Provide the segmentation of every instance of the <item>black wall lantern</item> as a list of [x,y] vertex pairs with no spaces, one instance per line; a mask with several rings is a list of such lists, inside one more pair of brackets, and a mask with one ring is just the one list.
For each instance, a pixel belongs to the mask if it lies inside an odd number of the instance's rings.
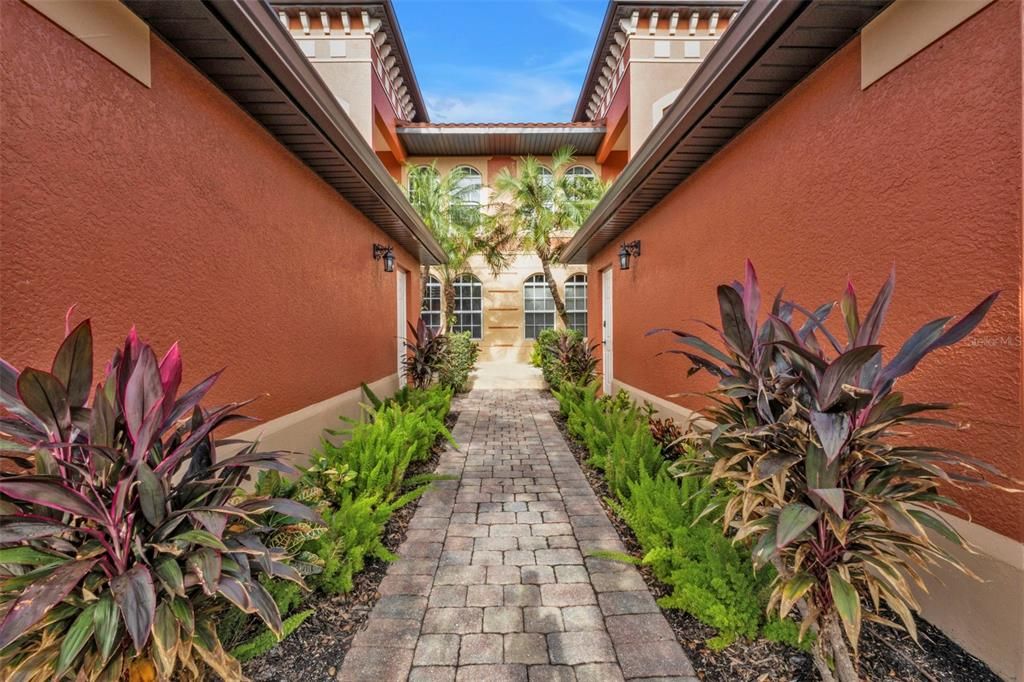
[[385,272],[389,273],[394,271],[395,258],[394,256],[393,247],[375,243],[373,246],[373,256],[374,260],[379,260],[383,259]]
[[634,241],[622,244],[619,253],[620,270],[628,270],[630,267],[630,257],[640,257],[641,253],[641,244],[640,240],[634,240]]

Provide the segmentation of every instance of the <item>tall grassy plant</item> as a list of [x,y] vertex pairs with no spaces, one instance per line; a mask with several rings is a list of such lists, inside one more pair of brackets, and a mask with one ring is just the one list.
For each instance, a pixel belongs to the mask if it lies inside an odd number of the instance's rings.
[[931,414],[952,407],[943,403],[909,402],[894,387],[930,353],[961,341],[978,325],[998,296],[994,292],[959,320],[945,316],[923,325],[891,356],[878,341],[894,289],[895,273],[891,274],[863,318],[851,283],[838,303],[846,340],[840,340],[824,324],[837,305],[830,302],[811,311],[778,295],[765,316],[761,309],[761,293],[753,266],[747,261],[745,281],[718,287],[721,326],[706,325],[716,334],[720,348],[686,331],[672,331],[692,365],[690,372],[707,371],[720,380],[707,416],[718,424],[713,430],[694,432],[690,443],[703,453],[694,470],[729,493],[724,503],[707,509],[735,531],[737,539],[754,540],[753,558],[757,566],[772,562],[778,569],[770,604],[784,618],[796,607],[801,611],[802,629],[819,632],[813,658],[823,680],[856,681],[856,656],[862,620],[900,627],[885,617],[883,605],[896,615],[912,637],[917,638],[912,612],[919,608],[910,586],[926,589],[920,574],[941,561],[971,576],[963,563],[934,540],[937,535],[962,548],[967,543],[937,512],[960,507],[944,493],[944,486],[1001,486],[985,478],[1006,479],[993,466],[960,452],[908,442],[906,428],[954,425]]
[[176,343],[160,361],[133,328],[93,391],[93,340],[89,320],[68,331],[48,371],[29,367],[19,371],[0,360],[0,403],[9,416],[0,418],[0,453],[26,473],[0,473],[0,668],[16,680],[90,679],[202,679],[204,665],[225,680],[242,680],[239,664],[222,649],[213,624],[220,611],[233,607],[260,616],[274,633],[281,634],[281,618],[275,603],[256,577],[259,573],[303,583],[282,554],[267,549],[257,533],[259,515],[272,510],[315,523],[321,520],[312,510],[291,500],[260,497],[236,500],[237,489],[253,468],[292,472],[277,452],[258,452],[255,445],[233,442],[239,453],[221,458],[212,431],[243,418],[236,413],[240,402],[206,410],[198,405],[217,379],[219,371],[186,392],[179,391],[183,365]]

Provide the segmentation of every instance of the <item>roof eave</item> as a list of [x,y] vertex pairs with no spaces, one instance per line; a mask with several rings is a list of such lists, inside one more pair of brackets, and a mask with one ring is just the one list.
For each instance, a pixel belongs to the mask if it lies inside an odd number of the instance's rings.
[[592,127],[584,128],[571,126],[561,127],[552,126],[546,127],[509,127],[501,126],[485,127],[481,126],[460,128],[456,127],[429,126],[403,127],[399,126],[396,134],[403,135],[494,135],[499,134],[532,135],[562,133],[603,136],[606,132],[606,127]]
[[590,90],[590,85],[596,76],[598,59],[602,50],[608,31],[617,12],[618,0],[610,0],[589,61],[588,68],[577,102],[572,119],[574,121],[586,121],[585,108],[587,95]]
[[242,0],[220,0],[214,4],[221,16],[262,62],[321,130],[327,135],[358,173],[369,182],[421,245],[434,259],[436,264],[447,262],[444,252],[375,153],[365,141],[353,122],[308,61],[300,53],[290,33],[280,22],[267,3]]
[[655,7],[676,4],[681,5],[715,7],[728,7],[733,6],[739,8],[743,5],[743,0],[689,0],[677,3],[646,0],[610,0],[588,64],[588,69],[582,85],[574,111],[572,121],[586,121],[586,105],[589,100],[588,95],[592,92],[600,66],[600,58],[603,53],[603,48],[620,7]]
[[497,126],[492,128],[476,127],[437,127],[413,126],[397,129],[398,136],[403,142],[410,157],[435,156],[478,156],[482,155],[547,156],[566,146],[572,147],[576,156],[589,157],[595,155],[605,135],[605,127],[540,127],[530,128]]
[[[246,0],[216,0],[204,3],[183,3],[176,0],[125,0],[127,5],[219,88],[245,112],[265,127],[277,141],[422,263],[431,264],[446,262],[445,254],[413,207],[299,48],[268,4]],[[275,132],[265,116],[290,116],[306,125],[311,134],[299,133],[299,137],[316,137],[311,143],[320,145],[338,161],[331,171],[359,184],[350,188],[332,180],[306,160],[313,158],[301,147],[310,145],[309,140],[291,141],[295,134]],[[262,79],[266,93],[279,93],[281,100],[268,106],[288,109],[266,109],[263,98],[238,98],[237,93],[250,93],[252,86],[247,83],[234,89],[227,84],[247,68],[252,69],[251,77]],[[210,26],[209,33],[194,35],[182,30],[182,26]],[[237,60],[238,65],[227,72],[216,69],[225,60]],[[233,46],[235,55],[215,52],[219,43]],[[199,50],[198,61],[189,57]],[[165,34],[160,32],[159,27],[172,29]]]
[[[631,226],[637,218],[626,218],[626,227],[614,228],[615,234],[596,245],[591,245],[597,234],[678,146],[692,128],[698,125],[722,97],[754,66],[761,55],[801,15],[822,4],[820,0],[797,2],[790,0],[765,0],[748,4],[738,14],[715,48],[701,65],[670,108],[563,251],[561,256],[564,262],[576,264],[587,262],[591,256]],[[833,55],[833,51],[809,67],[809,74]],[[761,114],[786,95],[787,90],[763,107]],[[648,211],[672,190],[666,190],[644,210]],[[717,150],[728,145],[734,135]],[[878,4],[884,7],[888,2],[884,0]]]

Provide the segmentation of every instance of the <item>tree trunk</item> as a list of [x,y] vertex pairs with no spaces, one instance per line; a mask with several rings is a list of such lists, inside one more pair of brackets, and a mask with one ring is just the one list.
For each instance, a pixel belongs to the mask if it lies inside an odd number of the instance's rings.
[[814,644],[812,651],[812,656],[813,662],[822,682],[837,682],[829,665],[829,658],[828,654],[831,648],[824,637],[819,634]]
[[[809,629],[815,636],[816,640],[812,648],[812,660],[823,682],[837,682],[829,663],[832,657],[830,654],[831,648],[827,639],[822,633],[820,616],[818,621],[812,622]],[[792,574],[784,563],[777,557],[771,560],[780,576],[787,578]],[[802,620],[807,616],[808,611],[811,607],[806,599],[799,599],[795,605]]]
[[838,615],[833,611],[824,616],[822,624],[822,630],[819,634],[819,638],[827,638],[828,645],[831,649],[836,673],[840,682],[859,682],[860,678],[857,672],[839,623]]
[[450,331],[455,323],[455,317],[454,313],[455,307],[455,288],[451,279],[446,277],[443,282],[443,292],[444,314],[443,329]]
[[421,270],[420,274],[421,280],[421,297],[425,296],[427,291],[427,286],[429,281],[430,273],[430,266],[426,264],[421,266]]
[[550,254],[544,249],[538,249],[537,253],[541,261],[543,273],[548,284],[558,316],[561,321],[564,328],[568,329],[569,325],[565,306],[556,282],[552,274],[550,264]]

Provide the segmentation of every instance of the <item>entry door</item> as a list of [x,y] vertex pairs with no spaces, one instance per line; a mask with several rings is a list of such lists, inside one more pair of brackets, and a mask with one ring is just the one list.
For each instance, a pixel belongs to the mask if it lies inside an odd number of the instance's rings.
[[406,384],[404,365],[404,360],[406,356],[407,324],[407,272],[396,267],[397,313],[397,363],[400,389]]
[[608,268],[602,272],[602,353],[603,375],[603,389],[605,394],[611,394],[613,377],[613,297],[612,280],[613,268]]

